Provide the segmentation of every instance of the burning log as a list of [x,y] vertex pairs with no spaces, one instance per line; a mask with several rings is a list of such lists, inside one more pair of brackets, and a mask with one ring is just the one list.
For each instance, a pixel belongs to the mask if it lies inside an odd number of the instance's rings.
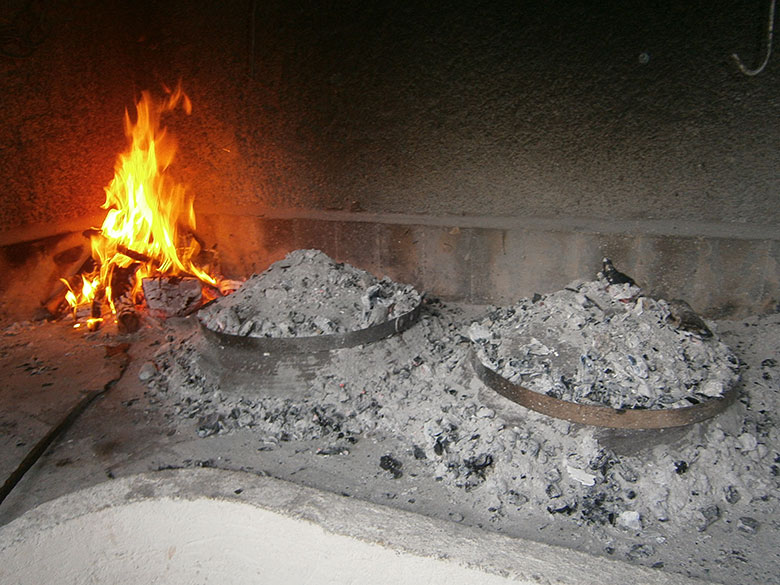
[[111,277],[111,290],[112,302],[115,309],[118,331],[123,334],[136,332],[140,327],[140,319],[136,311],[134,302],[132,296],[132,280],[139,265],[132,265],[125,268],[115,267]]
[[56,316],[60,311],[65,301],[65,297],[69,289],[63,281],[64,280],[69,281],[75,276],[85,271],[91,260],[91,251],[89,247],[85,246],[76,262],[72,264],[72,268],[64,275],[63,279],[58,280],[55,284],[49,297],[41,303],[49,315]]
[[96,331],[100,326],[102,322],[102,306],[105,299],[105,289],[100,288],[96,293],[91,303],[90,316],[87,322],[87,326],[90,331]]
[[147,255],[128,248],[120,243],[117,247],[117,252],[132,259],[142,263],[146,263],[151,261],[151,258]]
[[139,266],[135,264],[127,267],[121,267],[115,266],[111,274],[110,283],[112,302],[116,302],[119,298],[128,294],[132,291],[133,285],[132,279]]

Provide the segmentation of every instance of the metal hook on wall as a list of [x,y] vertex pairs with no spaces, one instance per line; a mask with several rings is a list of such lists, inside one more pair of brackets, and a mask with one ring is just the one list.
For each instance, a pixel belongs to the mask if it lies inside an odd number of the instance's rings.
[[732,58],[734,59],[742,73],[749,76],[755,76],[761,73],[767,65],[771,55],[773,34],[774,21],[776,0],[771,0],[768,20],[767,31],[766,53],[763,61],[757,69],[748,69],[743,63],[736,53],[732,54]]

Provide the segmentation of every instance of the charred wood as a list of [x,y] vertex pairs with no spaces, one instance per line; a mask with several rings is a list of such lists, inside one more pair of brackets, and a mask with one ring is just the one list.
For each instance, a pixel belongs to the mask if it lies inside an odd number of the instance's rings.
[[121,244],[117,246],[117,252],[138,262],[145,263],[149,262],[151,258],[145,254],[138,252]]
[[676,328],[694,333],[704,338],[709,338],[713,336],[712,332],[708,327],[704,321],[686,301],[679,299],[668,300],[669,310],[669,315],[668,320]]
[[155,312],[164,317],[184,316],[199,308],[202,298],[202,283],[197,279],[189,277],[182,278],[166,277],[143,278],[142,285],[147,305],[151,311]]
[[[42,305],[50,315],[55,316],[59,314],[65,302],[65,296],[68,290],[62,280],[57,280],[53,287],[49,296],[42,303]],[[71,265],[71,269],[62,277],[69,282],[77,275],[89,271],[89,266],[92,261],[91,256],[91,251],[89,246],[85,246],[77,260]]]
[[111,290],[112,302],[116,315],[117,325],[119,333],[132,333],[136,331],[140,328],[140,319],[136,311],[134,302],[132,296],[133,278],[139,266],[136,263],[128,267],[115,267],[111,275]]
[[95,331],[100,328],[102,321],[102,307],[105,300],[105,289],[100,288],[96,293],[92,301],[90,313],[90,318],[88,319],[87,326],[90,331]]
[[129,293],[133,287],[133,278],[140,265],[134,264],[127,267],[114,267],[110,277],[110,283],[112,300],[115,304],[117,299]]
[[134,304],[129,295],[124,295],[113,300],[116,311],[117,326],[119,333],[124,334],[136,332],[140,327],[141,321]]

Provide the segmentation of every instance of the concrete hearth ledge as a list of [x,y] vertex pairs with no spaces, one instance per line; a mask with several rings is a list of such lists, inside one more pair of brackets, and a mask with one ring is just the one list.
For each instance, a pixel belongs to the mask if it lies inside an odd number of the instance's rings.
[[370,582],[374,584],[424,583],[473,584],[589,584],[702,585],[706,582],[529,541],[520,540],[247,473],[206,469],[160,471],[127,477],[69,494],[34,509],[0,529],[0,582],[18,585],[48,583],[258,583],[333,583]]

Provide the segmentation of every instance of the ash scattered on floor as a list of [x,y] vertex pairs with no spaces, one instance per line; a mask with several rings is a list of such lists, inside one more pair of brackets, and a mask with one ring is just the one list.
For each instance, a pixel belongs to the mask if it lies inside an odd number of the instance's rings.
[[[724,572],[739,571],[744,555],[736,545],[722,554],[700,543],[715,534],[746,549],[764,541],[761,534],[777,534],[780,447],[774,418],[778,405],[778,315],[755,317],[752,321],[709,324],[715,335],[684,329],[669,303],[640,296],[636,286],[597,282],[579,282],[557,293],[525,301],[512,308],[471,307],[426,300],[419,323],[403,333],[369,345],[321,354],[305,376],[289,376],[290,362],[304,369],[309,355],[253,370],[250,376],[226,378],[214,372],[208,342],[194,326],[171,333],[155,358],[154,367],[144,369],[151,398],[174,424],[193,422],[199,437],[243,436],[261,451],[290,452],[286,445],[300,445],[324,463],[330,457],[347,485],[371,476],[398,485],[413,482],[418,495],[407,501],[422,501],[426,485],[451,492],[459,520],[487,517],[496,530],[533,538],[552,525],[557,528],[542,539],[651,566],[662,566],[702,577],[715,562]],[[410,291],[389,281],[375,281],[312,251],[300,251],[265,274],[279,286],[252,282],[245,292],[222,300],[236,314],[238,333],[252,335],[265,331],[266,324],[241,333],[241,323],[260,322],[258,313],[238,314],[243,304],[279,315],[272,335],[310,335],[309,319],[323,314],[334,326],[316,328],[322,333],[371,325],[370,299],[391,299]],[[618,432],[571,424],[529,411],[493,393],[476,378],[469,364],[470,349],[477,343],[498,369],[512,362],[507,378],[542,377],[524,369],[539,363],[552,387],[535,389],[617,406],[673,407],[716,396],[735,383],[741,399],[715,419],[683,430]],[[702,551],[697,558],[670,544],[681,539]],[[558,358],[573,358],[579,369],[564,372]],[[292,315],[301,312],[300,301],[308,313],[298,325]],[[771,582],[764,570],[753,582]],[[366,294],[382,282],[386,292]],[[754,328],[747,338],[739,334],[745,325]],[[505,334],[513,340],[505,346],[496,339]],[[349,312],[354,319],[336,322]],[[741,365],[726,343],[743,359]],[[293,284],[306,292],[292,293]]]
[[234,335],[257,337],[302,337],[343,333],[358,330],[396,318],[414,309],[420,302],[420,294],[411,286],[397,283],[388,278],[378,279],[371,274],[347,264],[336,262],[319,250],[295,250],[260,274],[253,275],[234,293],[210,304],[199,311],[198,316],[203,324],[213,330]]
[[[780,404],[780,313],[708,324],[740,359],[739,400],[716,418],[689,428],[646,432],[601,430],[557,421],[522,408],[487,389],[473,377],[469,360],[471,324],[483,320],[497,308],[426,302],[420,322],[402,334],[368,346],[330,352],[308,376],[286,376],[278,370],[256,368],[255,382],[220,384],[202,355],[208,348],[194,318],[168,320],[162,329],[148,328],[135,335],[130,372],[106,398],[83,416],[80,436],[58,444],[44,477],[32,478],[36,489],[25,493],[32,505],[68,492],[74,479],[93,481],[156,468],[204,465],[269,474],[291,481],[441,518],[733,585],[780,583],[776,542],[780,531],[780,443],[776,419]],[[100,458],[84,457],[97,438],[125,441],[135,428],[142,435],[105,470]],[[3,330],[0,354],[6,353],[46,326],[19,322]],[[34,380],[47,374],[40,361],[25,357],[12,366]],[[38,439],[11,431],[8,455]],[[102,330],[85,337],[103,345],[117,334]],[[111,405],[120,390],[130,399]],[[299,357],[302,369],[310,356]],[[58,468],[57,461],[75,462]]]
[[[184,337],[172,337],[156,358],[157,373],[148,384],[172,421],[182,416],[198,420],[200,436],[250,431],[259,448],[272,449],[286,441],[316,441],[320,455],[349,454],[354,445],[363,440],[391,440],[425,470],[426,478],[458,490],[479,493],[481,503],[498,518],[544,510],[557,521],[590,527],[592,535],[614,551],[615,543],[640,539],[642,548],[625,545],[623,553],[639,559],[671,536],[691,529],[707,532],[713,524],[734,524],[745,536],[761,531],[763,519],[775,512],[780,456],[774,417],[778,404],[777,381],[780,371],[773,357],[747,365],[741,402],[715,420],[695,427],[671,443],[658,431],[634,434],[629,448],[621,448],[621,441],[598,429],[570,424],[528,411],[493,394],[475,379],[468,362],[470,319],[460,307],[429,303],[418,325],[400,335],[363,347],[334,351],[302,393],[293,398],[264,391],[262,380],[253,386],[227,389],[210,384],[198,357],[202,337],[195,331]],[[394,475],[402,473],[403,457],[389,454],[378,462],[381,469]],[[758,317],[755,327],[769,326]]]
[[[576,281],[562,290],[532,299],[523,299],[514,306],[495,309],[484,319],[471,325],[469,332],[483,364],[513,382],[539,393],[576,403],[601,405],[619,409],[643,408],[648,409],[678,408],[694,405],[721,395],[735,384],[738,378],[738,360],[731,350],[702,323],[697,329],[687,325],[696,315],[690,310],[681,313],[682,301],[669,302],[644,296],[639,288],[630,284],[611,284],[601,279],[593,282]],[[692,315],[683,321],[680,314]]]

